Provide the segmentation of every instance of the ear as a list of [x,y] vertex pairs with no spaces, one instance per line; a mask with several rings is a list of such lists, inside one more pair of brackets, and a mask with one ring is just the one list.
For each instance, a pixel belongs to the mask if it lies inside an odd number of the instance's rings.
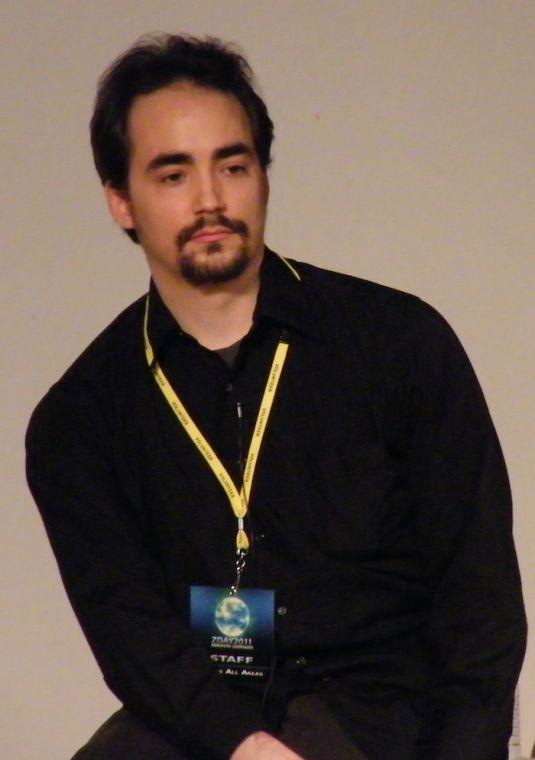
[[108,208],[112,217],[119,226],[126,230],[133,229],[135,225],[132,213],[130,201],[126,191],[117,189],[109,183],[105,183],[104,190]]

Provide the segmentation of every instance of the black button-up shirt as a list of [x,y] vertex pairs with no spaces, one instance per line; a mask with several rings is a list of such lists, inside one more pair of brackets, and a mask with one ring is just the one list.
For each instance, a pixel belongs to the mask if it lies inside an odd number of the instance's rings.
[[[128,707],[169,740],[204,758],[225,758],[252,730],[272,728],[290,692],[318,690],[359,746],[374,759],[417,758],[420,745],[432,760],[497,760],[503,758],[510,728],[512,696],[525,645],[525,622],[511,530],[510,493],[499,446],[482,394],[463,350],[445,320],[418,298],[369,282],[296,263],[300,281],[276,255],[267,250],[261,271],[261,287],[252,330],[244,340],[233,368],[181,330],[151,285],[149,335],[155,354],[174,389],[239,486],[242,467],[277,340],[283,331],[291,344],[254,476],[247,527],[254,543],[241,585],[277,590],[277,669],[264,701],[254,688],[223,681],[187,624],[189,585],[229,585],[234,579],[236,521],[224,491],[172,413],[146,365],[142,337],[144,298],[131,305],[100,335],[50,391],[34,413],[28,433],[28,478],[52,543],[69,597],[110,688]],[[237,412],[238,401],[244,411],[240,430]]]

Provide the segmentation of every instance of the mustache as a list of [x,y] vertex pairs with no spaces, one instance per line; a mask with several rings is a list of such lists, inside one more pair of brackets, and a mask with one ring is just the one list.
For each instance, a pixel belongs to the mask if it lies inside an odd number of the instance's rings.
[[222,227],[234,233],[240,234],[247,238],[249,231],[247,224],[241,220],[233,220],[223,215],[218,215],[210,220],[202,217],[192,224],[183,228],[177,236],[177,244],[180,249],[198,232],[204,228],[212,226]]

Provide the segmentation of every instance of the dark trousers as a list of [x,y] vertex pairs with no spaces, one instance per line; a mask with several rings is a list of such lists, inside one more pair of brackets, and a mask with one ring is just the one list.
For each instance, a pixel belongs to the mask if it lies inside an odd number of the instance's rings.
[[[315,695],[304,695],[296,698],[290,702],[281,733],[278,738],[307,760],[370,760],[352,742],[323,702]],[[87,744],[76,753],[71,760],[204,760],[189,754],[185,754],[149,729],[138,719],[123,708],[114,714],[100,727]]]

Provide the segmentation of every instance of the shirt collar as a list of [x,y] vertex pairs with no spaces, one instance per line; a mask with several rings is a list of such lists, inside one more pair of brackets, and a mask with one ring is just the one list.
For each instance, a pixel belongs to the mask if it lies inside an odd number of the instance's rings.
[[308,335],[314,335],[317,331],[314,320],[311,314],[307,296],[307,288],[301,279],[301,275],[295,262],[288,262],[270,249],[266,248],[260,272],[260,290],[254,317],[255,322],[262,320],[269,320],[287,328],[296,330]]
[[148,328],[148,335],[156,361],[160,356],[162,351],[167,343],[175,337],[183,334],[182,329],[164,303],[159,293],[153,280],[151,278],[148,297],[149,301]]
[[[270,321],[290,330],[296,330],[304,334],[313,335],[317,332],[315,321],[311,314],[305,287],[296,274],[300,276],[297,265],[292,261],[290,264],[277,254],[266,247],[260,271],[260,289],[254,316],[255,323]],[[149,291],[148,333],[155,357],[158,358],[165,345],[174,337],[184,334],[180,326],[165,305],[153,281],[151,279]]]

